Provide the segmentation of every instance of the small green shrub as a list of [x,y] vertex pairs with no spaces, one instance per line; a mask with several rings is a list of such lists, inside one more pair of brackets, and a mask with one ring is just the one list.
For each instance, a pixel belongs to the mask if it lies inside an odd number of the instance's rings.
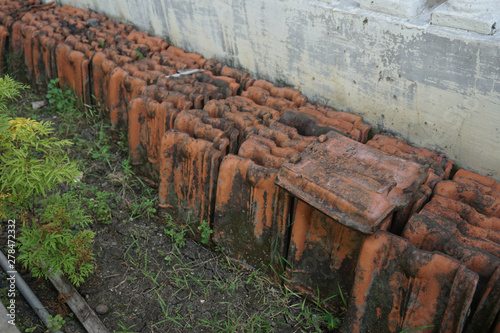
[[[63,183],[73,184],[81,175],[76,163],[69,160],[66,150],[73,142],[66,140],[59,140],[52,136],[53,130],[50,122],[40,122],[24,118],[10,118],[0,113],[0,216],[14,216],[19,213],[24,225],[19,228],[18,246],[19,250],[18,259],[24,267],[29,268],[35,277],[46,277],[60,272],[67,276],[71,282],[78,286],[93,270],[93,256],[91,244],[95,233],[85,229],[92,220],[86,215],[78,197],[72,191],[62,195],[58,193],[47,195],[53,192]],[[19,89],[25,88],[4,77],[0,82],[0,108],[5,106],[6,99],[19,96]],[[61,321],[56,318],[56,323]]]
[[36,198],[56,188],[60,183],[73,182],[80,173],[76,163],[70,161],[64,149],[73,143],[67,140],[61,140],[51,137],[52,131],[50,122],[38,122],[30,119],[22,118],[11,119],[6,117],[0,117],[0,192],[12,205],[26,209],[33,213]]
[[29,87],[18,82],[14,80],[7,75],[0,78],[0,111],[4,112],[7,108],[7,101],[15,99],[21,96],[20,90],[24,90],[29,88]]
[[82,206],[80,198],[72,192],[67,192],[63,194],[56,193],[49,196],[40,202],[40,207],[37,211],[37,216],[39,217],[39,221],[45,224],[55,221],[67,225],[75,226],[79,228],[85,228],[93,222],[91,217],[86,214],[86,210]]
[[22,228],[18,243],[19,251],[19,260],[25,267],[29,267],[34,277],[48,278],[53,274],[61,273],[67,276],[70,281],[78,287],[90,273],[94,270],[93,262],[92,244],[94,237],[94,233],[86,228],[93,220],[85,212],[78,197],[70,192],[61,195],[57,193],[49,196],[41,202],[41,208],[38,212],[39,219],[33,221]]

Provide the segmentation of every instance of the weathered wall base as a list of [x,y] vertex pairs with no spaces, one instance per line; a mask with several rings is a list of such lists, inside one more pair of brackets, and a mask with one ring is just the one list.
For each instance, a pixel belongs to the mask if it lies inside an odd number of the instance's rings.
[[113,0],[61,0],[65,4],[91,8],[112,17],[135,24],[139,29],[165,38],[173,44],[192,52],[199,52],[206,58],[215,57],[233,66],[248,70],[252,76],[294,86],[310,98],[362,116],[375,130],[392,132],[414,145],[431,148],[445,153],[460,166],[500,180],[500,156],[497,152],[500,145],[500,69],[498,62],[500,47],[500,34],[484,35],[430,24],[430,9],[411,19],[400,18],[363,9],[356,0],[334,1],[293,0],[279,1],[256,0],[251,2],[240,0],[151,0],[147,1],[123,0],[118,7]]

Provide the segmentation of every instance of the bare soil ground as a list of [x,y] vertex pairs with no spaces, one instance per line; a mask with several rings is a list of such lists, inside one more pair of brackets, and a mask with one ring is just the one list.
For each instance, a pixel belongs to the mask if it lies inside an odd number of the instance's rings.
[[[93,246],[95,255],[95,272],[77,289],[92,308],[99,310],[98,315],[110,332],[333,332],[332,327],[341,325],[341,313],[331,314],[317,305],[308,302],[285,286],[272,282],[264,274],[242,270],[231,262],[220,249],[215,251],[188,238],[185,230],[176,227],[169,218],[156,210],[156,190],[147,186],[132,173],[128,164],[127,142],[121,136],[113,140],[106,117],[87,111],[87,118],[56,114],[47,106],[34,111],[30,102],[44,100],[44,93],[37,94],[29,93],[11,106],[12,115],[53,121],[58,138],[70,138],[74,143],[69,152],[72,159],[79,161],[84,176],[75,187],[63,186],[60,191],[73,191],[85,201],[95,221],[91,226],[96,235]],[[86,332],[49,282],[32,278],[28,270],[18,267],[24,278],[52,314],[61,314],[66,320],[63,331],[70,333]],[[17,324],[21,331],[40,333],[46,331],[19,293],[17,300]],[[7,290],[5,276],[0,274],[0,296],[4,301]],[[3,249],[6,238],[5,232],[0,235]]]

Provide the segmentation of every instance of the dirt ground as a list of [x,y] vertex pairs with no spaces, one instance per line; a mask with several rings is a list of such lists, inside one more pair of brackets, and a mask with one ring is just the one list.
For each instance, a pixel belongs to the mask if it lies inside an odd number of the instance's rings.
[[[131,173],[127,162],[127,142],[119,137],[114,140],[106,118],[93,114],[85,120],[55,114],[46,106],[33,112],[31,101],[44,100],[43,93],[37,95],[30,93],[11,107],[12,114],[54,122],[58,138],[69,138],[75,143],[69,150],[72,159],[79,161],[84,175],[76,187],[63,186],[60,191],[73,191],[89,203],[95,203],[88,210],[96,220],[90,227],[96,234],[93,246],[95,255],[95,272],[77,289],[93,309],[97,309],[98,315],[110,332],[336,332],[333,327],[341,325],[342,308],[335,315],[314,304],[308,302],[285,286],[271,282],[264,274],[243,270],[234,265],[220,249],[213,250],[188,238],[187,233],[156,209],[156,190],[148,187]],[[63,331],[70,333],[86,332],[49,282],[32,278],[28,271],[19,267],[22,276],[53,315],[60,313],[66,321]],[[17,324],[22,332],[44,332],[44,329],[22,297],[17,295]],[[5,276],[1,276],[0,297],[5,300],[6,287]],[[0,236],[2,244],[7,239],[4,231]]]

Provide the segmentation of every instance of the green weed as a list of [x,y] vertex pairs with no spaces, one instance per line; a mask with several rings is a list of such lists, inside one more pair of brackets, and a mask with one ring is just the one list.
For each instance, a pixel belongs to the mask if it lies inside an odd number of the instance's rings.
[[165,234],[170,237],[171,240],[177,248],[181,248],[185,246],[186,233],[187,231],[186,229],[179,225],[174,223],[173,220],[170,215],[166,215],[165,218],[166,223],[165,221],[166,226],[164,229]]
[[203,220],[199,226],[198,225],[198,230],[202,231],[201,232],[201,243],[206,244],[210,241],[210,236],[213,232],[213,231],[209,226],[207,222],[208,221]]
[[125,174],[126,180],[129,180],[132,176],[136,175],[135,174],[132,169],[132,167],[130,163],[130,160],[127,158],[122,161],[121,164],[123,171],[124,176]]
[[170,322],[180,327],[181,327],[185,326],[180,322],[185,320],[186,319],[178,314],[179,311],[175,311],[175,315],[172,315],[170,309],[166,304],[162,297],[158,294],[157,293],[158,298],[157,299],[159,303],[162,310],[163,316],[166,317],[153,325],[157,325],[156,326],[161,324],[165,322]]
[[84,113],[81,112],[82,106],[75,94],[71,89],[62,90],[59,86],[59,79],[52,79],[48,85],[48,90],[46,97],[49,103],[49,110],[59,115],[62,121],[58,128],[58,133],[67,135],[76,131],[78,124],[84,119]]
[[115,143],[120,147],[121,151],[128,154],[128,146],[129,148],[128,140],[126,136],[123,132],[119,132],[118,139],[119,140]]
[[144,56],[138,49],[134,49],[136,55],[140,60],[144,58]]
[[93,105],[83,104],[83,108],[85,119],[90,123],[97,123],[102,117],[102,107],[99,105],[95,106]]
[[111,198],[114,197],[114,193],[103,191],[97,191],[97,187],[92,187],[91,190],[94,194],[96,198],[85,199],[86,203],[89,209],[92,213],[96,222],[100,222],[106,224],[110,224],[112,221],[112,212],[111,207],[109,203]]
[[132,204],[131,209],[132,210],[130,220],[133,220],[139,218],[143,216],[146,216],[148,220],[149,221],[152,215],[156,213],[156,211],[154,199],[149,199],[145,198],[143,201],[139,202],[140,203],[135,202]]
[[59,330],[63,327],[66,322],[63,317],[59,314],[55,315],[54,317],[50,315],[47,316],[48,321],[47,328],[48,328],[54,332]]
[[132,325],[128,327],[121,321],[119,321],[118,326],[122,329],[119,331],[115,331],[113,332],[120,333],[136,333],[135,331],[131,331],[132,328],[136,326],[137,325]]
[[113,160],[113,155],[111,152],[111,147],[108,143],[108,137],[104,129],[104,125],[101,125],[99,132],[98,138],[90,148],[90,152],[92,159],[97,159],[107,163],[110,168],[112,168],[111,163],[112,158]]
[[73,116],[78,116],[80,115],[77,98],[71,89],[63,90],[59,87],[59,77],[50,81],[48,85],[48,91],[46,97],[51,106],[52,110],[58,114],[62,115],[69,114]]
[[48,90],[46,95],[51,111],[61,116],[62,122],[59,126],[59,133],[64,134],[72,133],[76,131],[78,125],[83,121],[90,123],[94,123],[101,118],[101,113],[99,109],[93,106],[84,104],[80,98],[76,95],[74,91],[68,88],[64,90],[60,87],[58,78],[50,81],[48,85]]

